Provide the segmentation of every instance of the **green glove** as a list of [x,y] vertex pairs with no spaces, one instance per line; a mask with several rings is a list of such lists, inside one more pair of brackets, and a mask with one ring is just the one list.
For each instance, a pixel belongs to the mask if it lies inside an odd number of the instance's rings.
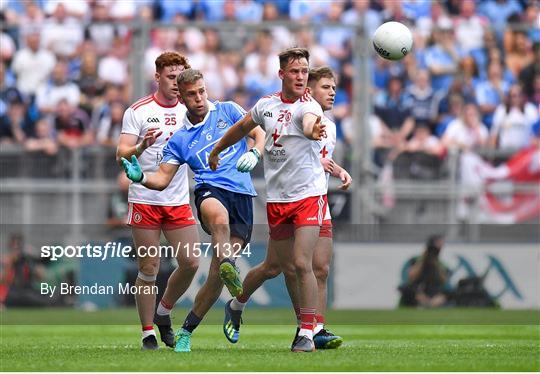
[[136,183],[141,183],[145,177],[140,165],[135,155],[132,155],[131,162],[122,157],[121,160],[123,168],[126,174],[129,179]]

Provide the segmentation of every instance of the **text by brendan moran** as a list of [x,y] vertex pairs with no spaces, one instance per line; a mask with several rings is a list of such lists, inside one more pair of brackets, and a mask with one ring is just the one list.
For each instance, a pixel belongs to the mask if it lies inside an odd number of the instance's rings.
[[119,295],[125,295],[130,294],[135,295],[139,294],[152,295],[158,295],[158,286],[139,286],[131,285],[128,283],[120,283],[116,286],[108,285],[100,285],[96,283],[89,285],[71,285],[67,283],[61,283],[57,286],[52,286],[46,283],[41,283],[40,288],[41,295],[47,295],[52,298],[58,293],[60,295],[110,295],[114,294]]

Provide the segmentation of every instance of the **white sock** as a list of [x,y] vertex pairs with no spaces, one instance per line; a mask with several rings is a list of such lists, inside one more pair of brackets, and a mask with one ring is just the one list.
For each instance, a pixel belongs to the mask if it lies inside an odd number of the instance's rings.
[[236,297],[231,301],[230,305],[231,309],[237,311],[243,311],[244,307],[245,307],[246,303],[239,302]]
[[300,329],[298,336],[304,336],[311,340],[313,340],[313,330],[309,329]]
[[162,302],[161,301],[158,305],[156,313],[161,316],[168,315],[170,315],[171,311],[171,309],[169,309],[164,306]]
[[313,334],[314,335],[315,335],[321,331],[324,327],[324,324],[322,323],[317,323],[317,324],[314,329]]
[[156,336],[156,334],[153,328],[152,330],[148,330],[142,331],[142,339],[144,339],[149,336],[152,335]]

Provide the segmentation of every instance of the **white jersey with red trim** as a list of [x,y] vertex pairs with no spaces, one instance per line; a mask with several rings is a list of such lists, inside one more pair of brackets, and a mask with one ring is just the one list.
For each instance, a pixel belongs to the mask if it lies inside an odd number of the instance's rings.
[[[336,127],[335,123],[327,117],[323,115],[322,119],[322,123],[326,125],[325,136],[319,141],[320,149],[319,156],[322,160],[322,158],[332,159],[333,153],[337,142]],[[330,173],[326,173],[326,190],[328,190],[329,181]]]
[[[326,125],[325,131],[326,133],[324,137],[319,141],[320,146],[320,150],[319,154],[321,159],[324,158],[331,159],[337,142],[336,127],[335,123],[327,117],[323,115],[322,123]],[[329,206],[328,205],[325,215],[324,220],[331,220],[331,215]],[[329,183],[330,173],[325,173],[326,181],[326,192],[328,191]]]
[[[122,128],[122,133],[137,135],[139,144],[149,129],[156,128],[163,132],[157,139],[155,143],[144,151],[138,158],[142,170],[146,173],[153,173],[157,171],[163,157],[162,150],[172,135],[183,126],[183,118],[186,112],[185,106],[179,102],[171,107],[158,103],[154,95],[149,95],[138,100],[127,109],[124,114]],[[165,206],[175,206],[189,204],[189,188],[187,176],[187,165],[181,165],[167,188],[162,191],[151,190],[138,183],[131,183],[129,188],[128,201],[132,203],[138,203]]]
[[265,175],[267,192],[267,202],[292,202],[301,200],[308,197],[324,195],[326,191],[325,173],[320,161],[320,153],[321,148],[318,142],[307,138],[303,132],[303,118],[305,114],[310,113],[323,117],[321,106],[307,93],[294,102],[287,102],[282,100],[281,92],[260,99],[251,111],[252,119],[266,131],[264,162]]

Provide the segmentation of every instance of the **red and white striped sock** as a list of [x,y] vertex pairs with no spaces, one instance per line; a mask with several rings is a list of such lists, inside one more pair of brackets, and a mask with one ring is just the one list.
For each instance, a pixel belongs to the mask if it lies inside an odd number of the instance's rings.
[[315,317],[316,321],[316,325],[314,328],[313,334],[315,335],[321,331],[324,327],[325,320],[323,315],[319,314],[316,314]]
[[300,327],[299,336],[305,336],[311,340],[313,339],[313,331],[315,324],[315,308],[300,308],[300,315],[301,323]]
[[149,336],[152,335],[156,336],[156,334],[152,325],[148,325],[150,326],[142,326],[142,339],[144,339]]
[[158,305],[158,307],[156,313],[161,316],[168,315],[170,315],[171,311],[173,307],[172,305],[168,304],[162,299]]

